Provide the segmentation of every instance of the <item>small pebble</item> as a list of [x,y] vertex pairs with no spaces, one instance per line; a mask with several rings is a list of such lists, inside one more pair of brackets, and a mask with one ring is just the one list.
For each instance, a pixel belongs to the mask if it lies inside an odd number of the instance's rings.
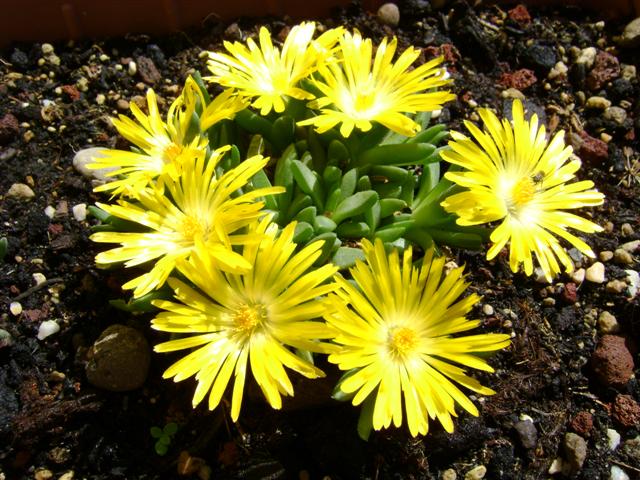
[[465,475],[464,480],[480,480],[484,478],[487,472],[487,468],[483,465],[480,465],[468,471]]
[[635,82],[637,75],[637,70],[635,65],[624,65],[621,70],[621,77],[626,80],[629,81],[633,81]]
[[73,206],[72,209],[73,215],[76,220],[80,222],[85,220],[87,215],[87,205],[83,203]]
[[130,61],[128,64],[127,71],[130,76],[134,76],[137,72],[137,66],[135,62],[134,61]]
[[20,302],[15,301],[10,303],[9,309],[12,314],[12,315],[17,316],[21,314],[23,310],[23,308]]
[[483,313],[488,316],[490,316],[494,314],[494,309],[491,305],[487,304],[484,304],[482,308]]
[[595,47],[589,47],[584,49],[580,50],[578,57],[576,59],[575,63],[581,64],[585,65],[588,70],[593,66],[596,57],[597,51]]
[[574,271],[571,277],[574,282],[578,284],[580,284],[584,281],[585,277],[585,268],[581,268],[575,271]]
[[537,441],[537,430],[534,424],[531,420],[521,420],[514,425],[515,430],[518,434],[520,441],[522,445],[525,449],[532,449],[536,447]]
[[627,272],[626,282],[628,286],[627,290],[629,297],[634,298],[637,294],[640,287],[640,275],[637,271],[628,269],[630,270],[625,270],[626,274]]
[[593,96],[588,98],[585,106],[588,108],[604,110],[611,106],[611,101],[603,97],[599,96]]
[[457,478],[457,474],[455,470],[451,468],[448,469],[442,472],[441,476],[441,480],[456,480]]
[[508,99],[516,99],[523,100],[525,99],[525,95],[519,90],[515,88],[509,88],[501,92],[502,99],[503,98]]
[[7,197],[18,198],[29,200],[35,197],[35,193],[28,185],[21,183],[13,183],[9,189],[6,194]]
[[543,299],[543,304],[546,306],[553,306],[556,304],[556,300],[555,299],[551,297],[548,297]]
[[74,473],[73,471],[69,471],[60,476],[58,480],[73,480],[74,478]]
[[603,115],[604,118],[612,121],[619,125],[623,125],[626,119],[627,119],[627,115],[626,111],[622,108],[617,106],[609,106],[605,111]]
[[9,332],[5,330],[0,328],[0,349],[7,347],[12,346],[14,342],[12,337],[10,333]]
[[640,248],[640,240],[636,240],[628,242],[627,242],[619,246],[621,247],[621,248],[630,253],[635,253],[638,248]]
[[45,282],[46,282],[46,276],[43,274],[39,272],[37,272],[32,275],[32,276],[37,286],[38,285],[39,285]]
[[126,100],[121,98],[121,99],[118,100],[116,105],[119,110],[125,111],[129,109],[129,102]]
[[609,480],[630,480],[630,478],[623,469],[615,465],[614,464],[611,468],[610,473]]
[[595,283],[602,284],[605,280],[605,269],[604,265],[600,262],[596,262],[586,269],[585,276],[586,280],[590,282]]
[[611,281],[610,281],[606,284],[605,288],[607,292],[612,293],[620,293],[624,292],[627,288],[627,283],[621,280],[616,279]]
[[628,265],[634,263],[633,255],[626,250],[622,248],[617,248],[614,253],[614,259],[615,263],[624,265]]
[[98,105],[102,105],[104,104],[106,100],[106,96],[103,94],[98,94],[95,100]]
[[620,326],[615,316],[607,311],[602,311],[597,320],[599,331],[604,334],[616,333],[620,331]]
[[612,429],[607,429],[608,447],[611,452],[615,451],[619,445],[621,440],[621,436],[616,430]]
[[574,433],[567,433],[565,436],[563,445],[567,462],[569,466],[569,471],[575,474],[580,471],[586,459],[587,453],[587,443],[582,437]]
[[386,3],[381,5],[377,13],[378,17],[383,24],[395,27],[399,24],[400,18],[400,14],[399,9],[397,5],[393,3]]
[[555,66],[549,71],[548,76],[549,79],[563,78],[567,76],[568,68],[564,62],[560,61],[558,62],[557,62]]
[[35,480],[49,480],[53,478],[53,474],[50,470],[46,469],[40,469],[35,472],[34,477]]
[[621,225],[621,233],[625,236],[630,236],[634,234],[634,230],[632,226],[628,223],[625,223]]
[[43,43],[41,47],[41,50],[44,55],[49,55],[53,53],[54,52],[54,48],[51,44],[47,43]]
[[37,336],[38,340],[43,340],[49,336],[55,334],[60,330],[60,326],[56,321],[52,320],[46,320],[41,323],[39,327]]
[[602,262],[606,262],[612,259],[614,255],[613,252],[607,250],[600,252],[599,257],[599,258]]
[[550,466],[548,472],[551,476],[552,475],[559,473],[563,471],[564,464],[563,459],[559,457],[555,459],[554,460]]
[[88,178],[92,178],[97,180],[104,181],[107,179],[106,174],[119,167],[99,169],[96,170],[87,168],[87,165],[93,163],[95,158],[99,158],[104,157],[103,151],[104,153],[105,148],[97,147],[93,147],[80,150],[76,153],[73,159],[73,165],[79,173]]
[[549,283],[549,282],[546,277],[544,270],[540,267],[536,267],[534,270],[533,276],[534,276],[536,282],[539,283]]

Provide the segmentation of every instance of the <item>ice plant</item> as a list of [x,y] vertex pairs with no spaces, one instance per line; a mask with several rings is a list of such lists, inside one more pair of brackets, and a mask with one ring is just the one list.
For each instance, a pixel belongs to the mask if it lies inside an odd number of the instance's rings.
[[159,353],[196,348],[174,364],[164,373],[164,377],[180,381],[195,375],[198,382],[192,405],[197,406],[209,393],[208,406],[214,410],[232,378],[231,418],[235,421],[239,418],[245,380],[249,369],[272,408],[279,409],[282,403],[281,395],[294,395],[293,387],[284,366],[310,378],[325,376],[322,371],[295,353],[291,348],[327,353],[333,346],[320,341],[332,335],[325,322],[315,321],[325,313],[326,305],[317,299],[336,288],[333,283],[326,283],[338,269],[329,263],[316,269],[311,266],[321,253],[322,242],[315,242],[295,253],[296,245],[292,240],[296,224],[290,224],[277,235],[277,226],[267,217],[260,222],[253,233],[262,238],[261,242],[243,245],[243,258],[252,268],[242,273],[222,272],[207,249],[197,249],[188,262],[181,262],[180,270],[191,284],[172,278],[168,282],[174,290],[177,302],[156,301],[155,305],[164,310],[152,322],[154,329],[188,335],[183,338],[166,342],[154,347]]
[[[182,93],[172,104],[169,109],[166,123],[159,113],[155,92],[150,88],[147,93],[148,115],[145,115],[135,103],[131,103],[130,108],[137,122],[123,115],[111,120],[121,135],[135,145],[137,151],[129,151],[114,149],[106,149],[87,167],[96,169],[117,167],[106,175],[115,179],[94,189],[98,191],[111,191],[116,195],[120,194],[135,197],[138,191],[146,186],[161,174],[167,174],[176,179],[179,175],[183,162],[189,162],[191,158],[206,150],[207,142],[206,137],[200,135],[200,131],[191,127],[192,118],[197,108],[203,108],[202,94],[190,76],[186,82]],[[232,95],[230,91],[225,91],[212,101],[202,115],[201,122],[204,131],[220,120],[233,118],[236,112],[245,108],[246,103],[239,98]]]
[[317,67],[317,62],[327,56],[341,29],[330,30],[313,42],[312,38],[315,30],[315,22],[304,22],[291,29],[281,49],[274,47],[269,31],[263,26],[259,32],[259,47],[250,37],[247,41],[247,45],[237,42],[224,44],[229,54],[210,52],[208,66],[212,75],[206,79],[226,87],[231,87],[237,90],[238,95],[255,99],[251,105],[259,110],[264,116],[273,110],[278,113],[284,112],[286,96],[302,100],[314,98],[312,94],[300,88],[299,82],[310,75]]
[[246,226],[262,214],[263,202],[258,200],[261,196],[282,192],[281,188],[276,187],[256,189],[237,195],[238,189],[244,187],[254,175],[266,165],[268,159],[258,155],[249,159],[217,178],[215,168],[228,147],[215,150],[208,159],[202,151],[192,158],[192,162],[184,164],[180,177],[175,179],[168,175],[159,178],[161,187],[147,188],[138,193],[138,203],[121,200],[116,204],[97,204],[102,209],[113,216],[146,227],[147,231],[135,232],[97,232],[90,237],[95,242],[120,243],[120,247],[99,253],[96,257],[96,264],[101,265],[124,262],[125,266],[130,267],[153,261],[150,271],[124,284],[123,289],[134,289],[134,296],[138,297],[162,286],[175,267],[178,260],[188,258],[195,248],[205,248],[221,270],[237,272],[248,270],[251,266],[245,259],[230,248],[232,244],[252,240],[233,233]]
[[593,189],[593,182],[587,180],[570,183],[581,166],[580,160],[572,155],[572,148],[564,144],[564,132],[560,131],[548,142],[544,126],[539,126],[536,114],[525,120],[522,103],[516,99],[513,104],[513,124],[504,118],[502,122],[488,109],[479,110],[485,129],[481,130],[470,122],[464,122],[473,138],[452,131],[451,149],[442,153],[444,160],[461,167],[463,171],[449,172],[444,176],[467,190],[448,197],[442,205],[449,212],[455,212],[459,217],[459,225],[475,225],[493,222],[500,222],[491,235],[492,244],[486,256],[492,260],[510,241],[510,268],[515,273],[523,263],[525,274],[532,275],[534,268],[534,256],[549,282],[561,271],[558,259],[568,273],[573,270],[573,263],[557,238],[562,238],[589,257],[595,257],[592,249],[582,240],[566,229],[570,228],[587,233],[602,231],[601,226],[565,210],[603,204],[604,195]]
[[314,125],[320,134],[340,124],[340,133],[347,138],[355,128],[366,132],[372,128],[372,122],[380,123],[391,130],[406,136],[413,136],[420,130],[420,126],[404,114],[437,110],[446,102],[456,97],[448,91],[434,91],[439,87],[449,84],[445,69],[441,67],[442,56],[410,70],[411,66],[420,54],[419,50],[409,47],[393,62],[397,46],[396,37],[389,42],[386,37],[378,47],[373,58],[373,48],[371,39],[363,39],[357,31],[352,34],[345,31],[340,39],[336,55],[339,61],[325,63],[318,68],[319,76],[314,83],[323,95],[309,104],[312,109],[320,109],[320,114],[304,121],[299,125]]
[[397,428],[405,422],[413,436],[428,433],[428,418],[438,420],[449,433],[453,431],[452,416],[456,416],[456,403],[473,415],[478,415],[478,409],[454,383],[480,394],[489,395],[494,392],[469,376],[456,364],[489,372],[494,370],[475,353],[496,351],[509,345],[509,335],[500,334],[456,335],[479,326],[480,321],[464,318],[480,298],[474,294],[458,299],[467,286],[460,266],[443,276],[444,257],[435,258],[433,249],[426,252],[420,267],[412,266],[412,248],[405,249],[401,260],[397,250],[387,255],[380,239],[373,244],[365,240],[362,245],[366,262],[360,261],[350,271],[356,285],[341,277],[337,277],[339,289],[327,300],[336,310],[326,315],[327,323],[338,332],[333,340],[342,348],[329,356],[329,361],[338,364],[340,369],[349,371],[339,384],[340,392],[353,395],[352,404],[357,405],[367,401],[373,402],[372,427],[377,430],[394,424]]

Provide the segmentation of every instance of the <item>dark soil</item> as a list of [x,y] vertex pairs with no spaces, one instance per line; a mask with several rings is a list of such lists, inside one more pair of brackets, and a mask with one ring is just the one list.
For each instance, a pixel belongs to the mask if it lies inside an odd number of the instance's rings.
[[[53,44],[59,60],[43,54],[42,44],[19,44],[3,50],[0,57],[0,236],[8,239],[8,252],[0,267],[0,301],[2,305],[0,348],[0,478],[131,479],[177,478],[183,474],[216,479],[353,478],[454,478],[452,468],[461,479],[474,468],[486,466],[486,479],[545,479],[554,460],[577,461],[564,447],[566,433],[577,433],[586,443],[586,461],[565,475],[585,479],[608,479],[613,466],[621,468],[631,478],[640,478],[640,434],[638,369],[627,382],[609,384],[594,372],[605,360],[589,362],[606,329],[597,320],[605,310],[615,317],[636,367],[640,362],[633,344],[640,334],[639,299],[628,292],[627,270],[638,268],[637,258],[607,257],[623,244],[640,238],[638,165],[639,151],[640,91],[637,78],[625,65],[638,66],[639,50],[618,48],[613,40],[627,22],[604,22],[577,9],[529,11],[530,18],[495,7],[456,5],[450,10],[432,11],[427,1],[409,0],[401,3],[401,24],[396,28],[382,26],[375,15],[353,8],[321,21],[324,25],[355,27],[378,42],[384,35],[397,35],[402,46],[423,47],[424,59],[444,53],[458,99],[444,109],[439,119],[460,130],[462,119],[478,120],[474,106],[490,106],[501,112],[512,102],[501,93],[511,86],[522,90],[528,110],[537,112],[552,132],[563,128],[585,163],[579,177],[592,179],[607,198],[604,206],[583,213],[605,227],[605,232],[585,238],[605,264],[606,280],[600,284],[564,276],[550,286],[510,272],[505,256],[487,263],[483,252],[453,252],[455,262],[467,265],[472,288],[484,297],[473,313],[484,320],[487,331],[513,332],[513,346],[491,359],[497,373],[481,378],[498,393],[475,401],[482,407],[479,419],[462,413],[451,436],[433,423],[428,437],[413,439],[404,429],[375,432],[367,444],[356,435],[357,409],[329,400],[313,407],[301,405],[314,395],[305,381],[298,384],[297,397],[279,413],[250,397],[237,424],[230,423],[225,405],[213,412],[190,406],[194,383],[163,381],[160,374],[175,358],[152,354],[150,373],[143,388],[123,394],[94,388],[85,378],[86,351],[105,328],[115,323],[134,326],[154,345],[166,337],[149,329],[149,315],[132,315],[110,307],[108,300],[123,297],[119,287],[133,272],[96,270],[92,259],[102,247],[87,240],[94,220],[76,221],[71,207],[106,199],[92,193],[92,184],[72,167],[74,152],[93,145],[126,148],[107,118],[129,111],[123,100],[138,102],[148,87],[154,87],[167,107],[192,69],[204,70],[203,49],[220,49],[223,38],[233,40],[256,34],[259,25],[268,25],[276,37],[286,33],[291,19],[240,20],[236,25],[208,23],[200,29],[167,37],[131,36],[106,40]],[[157,455],[149,428],[173,422],[179,427],[165,456]],[[620,122],[585,104],[585,98],[602,95],[627,113]],[[571,50],[591,47],[601,52],[594,66],[579,64]],[[6,195],[14,183],[28,184],[36,195],[31,200]],[[35,337],[44,320],[56,320],[61,330],[41,341]],[[561,60],[569,68],[565,75],[550,80],[549,71]],[[621,434],[621,444],[614,451],[609,446],[608,429]],[[587,268],[593,261],[571,252],[579,266]],[[11,302],[20,302],[23,311],[16,316],[8,310]],[[47,281],[35,288],[34,273],[42,273]],[[131,59],[139,65],[134,76],[127,72]],[[44,213],[47,205],[56,209],[52,219]],[[615,357],[610,368],[621,368]]]

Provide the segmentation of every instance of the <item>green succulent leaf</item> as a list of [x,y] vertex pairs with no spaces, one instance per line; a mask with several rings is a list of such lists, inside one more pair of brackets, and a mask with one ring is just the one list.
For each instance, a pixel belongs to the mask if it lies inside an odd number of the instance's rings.
[[394,145],[383,145],[372,148],[362,153],[356,161],[356,166],[390,165],[401,166],[416,165],[423,164],[426,159],[437,149],[434,145],[426,143],[405,143]]
[[369,235],[371,231],[370,227],[364,222],[345,222],[347,223],[342,223],[337,227],[336,232],[341,238],[360,239]]
[[310,169],[300,161],[294,159],[291,164],[293,176],[297,184],[302,191],[311,197],[318,208],[322,209],[324,201],[324,194],[322,185],[318,177],[318,174]]
[[313,220],[313,224],[314,228],[317,233],[322,233],[334,231],[337,227],[336,223],[331,219],[323,215],[317,215]]
[[337,224],[339,224],[346,219],[361,214],[375,203],[378,199],[378,194],[374,191],[368,190],[353,194],[352,196],[346,198],[340,202],[332,216],[332,220]]
[[342,193],[343,198],[350,197],[356,191],[356,187],[358,183],[358,168],[352,168],[345,173],[342,177],[340,188]]
[[365,256],[363,251],[359,248],[347,247],[339,247],[330,261],[332,263],[342,270],[342,269],[346,269],[351,267],[355,264],[357,260],[364,260]]
[[406,208],[407,204],[406,202],[400,199],[390,198],[384,198],[379,200],[380,208],[380,217],[385,218],[393,214]]
[[313,226],[306,222],[297,222],[296,226],[294,231],[293,242],[299,244],[306,244],[313,237],[314,231]]

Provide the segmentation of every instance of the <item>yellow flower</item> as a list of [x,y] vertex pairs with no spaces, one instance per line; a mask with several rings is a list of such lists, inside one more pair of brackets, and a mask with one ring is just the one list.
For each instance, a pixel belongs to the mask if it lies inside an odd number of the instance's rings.
[[273,45],[269,31],[263,26],[259,33],[259,46],[249,37],[246,46],[238,42],[224,44],[230,55],[210,51],[208,67],[213,74],[206,79],[224,86],[237,89],[237,93],[244,97],[256,98],[252,105],[263,115],[268,114],[272,109],[279,113],[284,111],[286,96],[298,99],[312,99],[313,95],[298,87],[298,82],[307,77],[317,68],[317,62],[323,60],[328,55],[342,29],[335,29],[326,32],[313,42],[312,38],[315,30],[314,22],[304,22],[291,29],[282,47],[282,51]]
[[467,336],[451,336],[478,327],[480,320],[467,320],[465,316],[480,298],[474,294],[457,301],[467,286],[462,275],[462,267],[453,270],[443,278],[444,257],[434,258],[433,249],[426,252],[420,268],[412,267],[412,249],[407,248],[401,261],[396,249],[388,256],[380,239],[373,245],[364,239],[363,246],[366,262],[358,261],[350,271],[357,286],[338,276],[337,281],[340,288],[328,300],[337,310],[325,316],[329,325],[339,331],[334,341],[343,348],[328,359],[351,373],[338,384],[343,393],[355,395],[352,401],[355,406],[373,395],[373,428],[377,430],[394,424],[397,428],[403,424],[403,398],[407,425],[412,436],[428,433],[428,418],[437,419],[449,433],[454,430],[451,416],[456,416],[455,403],[473,415],[478,415],[478,410],[454,382],[483,395],[495,393],[465,374],[465,370],[452,363],[490,372],[494,370],[475,353],[499,350],[509,345],[509,336],[501,334],[483,334]]
[[194,407],[200,403],[209,391],[208,407],[213,410],[218,404],[233,374],[234,379],[230,415],[235,422],[239,417],[245,380],[248,366],[270,405],[277,410],[282,406],[281,395],[294,395],[293,387],[283,366],[287,367],[309,378],[323,377],[323,372],[293,352],[291,348],[328,353],[334,346],[318,340],[330,337],[331,333],[324,322],[314,320],[323,316],[326,306],[319,298],[336,288],[333,283],[324,284],[338,269],[329,263],[315,270],[311,266],[321,253],[322,241],[315,242],[294,254],[296,244],[292,242],[295,224],[289,224],[277,238],[277,225],[271,224],[269,216],[257,226],[254,234],[262,238],[260,242],[243,246],[243,259],[253,267],[245,273],[223,273],[211,262],[206,249],[197,249],[190,261],[180,263],[180,270],[200,291],[172,277],[169,282],[179,303],[156,300],[155,305],[165,310],[153,320],[152,327],[158,330],[194,335],[155,346],[157,352],[167,352],[199,347],[170,367],[164,374],[164,378],[174,377],[176,383],[195,374],[198,383],[193,400]]
[[[117,167],[107,175],[121,178],[95,188],[95,191],[113,191],[114,195],[124,194],[128,196],[136,197],[138,191],[144,188],[154,179],[163,174],[167,174],[176,179],[179,175],[184,161],[190,162],[192,157],[206,150],[208,140],[196,129],[190,135],[190,127],[195,109],[204,104],[202,93],[190,76],[186,82],[182,94],[172,103],[167,114],[167,122],[163,121],[158,109],[156,97],[152,89],[147,91],[147,102],[149,114],[145,115],[135,103],[131,103],[131,110],[137,122],[123,115],[111,120],[120,134],[138,148],[137,152],[112,149],[104,149],[102,157],[97,158],[87,167],[96,169]],[[246,107],[245,102],[231,95],[232,91],[225,91],[211,102],[201,116],[201,127],[203,131],[221,119],[232,118],[236,112]]]
[[404,114],[440,109],[442,104],[456,97],[448,91],[427,91],[449,84],[445,69],[439,66],[443,59],[439,57],[409,71],[420,52],[411,47],[405,50],[394,63],[393,59],[397,46],[396,38],[388,42],[386,37],[378,47],[372,65],[372,41],[361,37],[357,30],[353,35],[346,31],[339,40],[338,62],[328,62],[318,68],[321,79],[314,82],[324,95],[309,104],[311,108],[320,109],[320,115],[298,123],[302,125],[314,125],[321,134],[340,123],[340,133],[347,138],[355,128],[364,131],[370,130],[373,122],[377,122],[394,131],[406,136],[413,136],[420,130],[420,126]]
[[151,270],[123,285],[123,289],[134,289],[134,296],[139,297],[163,285],[166,279],[175,267],[177,261],[189,257],[195,248],[206,248],[222,270],[229,271],[245,271],[251,267],[249,263],[231,249],[231,245],[252,240],[245,235],[231,235],[246,226],[262,214],[263,202],[255,200],[265,195],[283,192],[281,187],[264,188],[237,195],[238,189],[243,188],[255,174],[266,165],[268,159],[261,156],[254,156],[217,178],[215,174],[215,167],[228,147],[215,150],[208,160],[203,152],[199,152],[192,162],[184,164],[181,176],[177,179],[167,176],[160,177],[157,188],[147,188],[139,192],[137,204],[121,200],[115,205],[97,205],[113,216],[138,224],[149,229],[143,232],[99,232],[92,235],[91,239],[97,242],[118,243],[122,246],[98,254],[95,261],[99,265],[124,262],[127,268],[151,261],[155,262]]
[[488,259],[493,259],[510,240],[510,268],[516,273],[523,263],[526,275],[533,274],[533,253],[548,281],[561,272],[558,259],[568,273],[573,270],[573,262],[556,237],[563,238],[587,256],[594,257],[594,253],[584,241],[567,231],[568,227],[587,233],[602,231],[601,227],[581,217],[563,210],[603,204],[604,196],[592,188],[593,181],[570,182],[581,165],[580,160],[572,156],[572,148],[564,145],[564,131],[558,132],[550,142],[546,139],[544,126],[538,126],[537,116],[533,115],[529,121],[525,120],[522,103],[516,99],[513,104],[513,126],[506,119],[501,122],[490,110],[481,109],[480,114],[485,126],[484,132],[470,122],[464,122],[474,139],[452,131],[451,150],[442,153],[442,158],[465,169],[460,172],[447,172],[445,177],[468,190],[448,197],[442,204],[447,211],[457,213],[459,225],[475,225],[498,221],[502,221],[491,235],[492,245],[487,254]]

